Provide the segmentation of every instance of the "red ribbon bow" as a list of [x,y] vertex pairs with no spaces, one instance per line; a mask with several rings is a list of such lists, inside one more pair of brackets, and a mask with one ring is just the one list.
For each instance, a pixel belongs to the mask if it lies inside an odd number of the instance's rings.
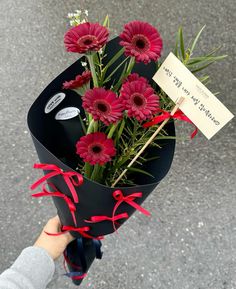
[[77,224],[75,214],[76,208],[74,204],[70,198],[64,194],[58,191],[56,187],[53,184],[49,183],[47,184],[56,191],[52,192],[51,192],[46,189],[46,184],[43,185],[43,191],[35,194],[32,194],[32,198],[33,197],[37,198],[46,196],[53,197],[59,197],[64,199],[64,200],[67,204],[72,216],[75,226],[77,226]]
[[110,221],[114,222],[112,223],[117,225],[119,223],[115,222],[121,219],[127,218],[129,217],[127,213],[125,212],[126,213],[119,214],[113,217],[103,216],[92,216],[90,220],[84,220],[85,222],[90,223],[96,223],[104,221]]
[[[124,202],[125,202],[139,211],[143,214],[147,216],[150,216],[150,212],[149,212],[142,207],[133,201],[137,198],[141,198],[142,196],[142,192],[136,192],[131,194],[127,196],[124,196],[121,190],[116,190],[113,192],[113,196],[116,201],[117,199],[117,202],[115,206],[114,207],[112,216],[113,220],[115,218],[115,214],[119,206]],[[113,227],[116,232],[115,222],[113,222]]]
[[146,128],[152,126],[161,122],[168,118],[171,118],[181,120],[187,122],[191,124],[195,127],[195,129],[192,133],[191,135],[191,139],[193,139],[196,135],[198,131],[197,127],[196,127],[190,119],[185,115],[184,114],[181,110],[177,110],[177,112],[173,115],[172,115],[167,111],[163,110],[159,110],[163,113],[162,114],[154,117],[151,121],[144,124],[143,127]]
[[102,236],[94,237],[86,233],[87,232],[90,230],[90,227],[87,226],[78,228],[70,226],[63,226],[62,229],[63,232],[72,231],[80,233],[83,237],[87,238],[101,240],[105,238]]
[[[80,186],[83,182],[83,176],[80,174],[76,172],[71,171],[65,172],[62,169],[55,165],[51,164],[34,164],[34,168],[39,169],[52,171],[44,176],[34,183],[31,187],[32,190],[39,186],[40,184],[49,179],[55,176],[61,175],[64,179],[73,197],[74,202],[77,203],[79,202],[77,194],[75,189],[74,186]],[[74,176],[77,180],[73,179]]]
[[87,226],[83,227],[64,226],[62,226],[61,231],[62,232],[57,233],[53,233],[45,232],[47,235],[52,236],[58,236],[66,233],[72,231],[80,233],[83,237],[87,238],[101,240],[105,238],[102,236],[94,237],[86,233],[87,232],[90,230],[90,227]]

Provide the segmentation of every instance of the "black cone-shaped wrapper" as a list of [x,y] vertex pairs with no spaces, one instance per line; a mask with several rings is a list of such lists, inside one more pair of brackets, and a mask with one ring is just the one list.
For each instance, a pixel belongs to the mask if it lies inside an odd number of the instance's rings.
[[[57,112],[66,107],[72,106],[80,109],[82,118],[84,113],[81,104],[81,98],[76,92],[69,90],[63,91],[66,95],[65,99],[54,109],[47,114],[44,112],[45,106],[50,98],[55,94],[62,91],[61,88],[64,81],[74,79],[77,74],[81,74],[84,70],[79,59],[50,83],[47,88],[43,91],[33,104],[28,113],[28,125],[41,163],[54,164],[66,171],[75,170],[78,157],[75,152],[75,145],[77,141],[83,134],[78,117],[62,121],[55,120],[55,116]],[[88,220],[93,216],[102,215],[111,217],[115,205],[117,201],[113,198],[113,193],[115,189],[120,189],[125,196],[135,192],[142,192],[142,198],[135,199],[136,203],[141,204],[168,172],[172,162],[175,145],[175,140],[160,140],[161,149],[152,147],[147,149],[148,157],[159,156],[159,158],[149,162],[143,168],[152,174],[154,178],[137,173],[136,186],[130,187],[111,188],[92,181],[84,177],[84,183],[79,187],[75,187],[79,198],[79,202],[76,206],[76,217],[78,227],[89,226],[90,228],[89,234],[95,237],[112,233],[114,229],[111,221],[105,221],[93,224],[89,224],[83,221]],[[63,225],[74,226],[72,217],[67,205],[63,199],[54,197],[54,202],[57,208],[59,216]],[[151,80],[156,70],[156,66],[153,62],[147,65],[141,64],[135,64],[133,72],[137,72]],[[54,183],[58,190],[71,197],[70,191],[61,176],[56,176],[49,181]],[[118,37],[107,44],[107,61],[120,49]],[[127,212],[129,216],[136,210],[127,203],[122,203],[117,210],[116,214]],[[170,123],[165,128],[170,136],[175,136],[174,124]],[[118,71],[112,80],[116,79],[120,75]],[[80,237],[80,233],[71,233],[76,237]],[[118,220],[120,225],[127,219]],[[116,62],[111,70],[115,68],[119,63]],[[120,58],[118,62],[123,61]]]

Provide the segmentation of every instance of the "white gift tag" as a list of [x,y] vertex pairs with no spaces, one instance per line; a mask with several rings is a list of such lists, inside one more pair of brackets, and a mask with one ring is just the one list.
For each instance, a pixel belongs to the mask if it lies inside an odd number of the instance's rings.
[[56,120],[67,120],[75,117],[79,115],[80,111],[78,108],[74,107],[67,107],[65,108],[64,108],[57,113],[55,117]]
[[198,127],[205,136],[209,139],[214,135],[228,122],[234,117],[232,113],[196,78],[173,53],[170,53],[158,70],[154,76],[153,79],[162,89],[175,103],[180,97],[184,97],[184,101],[180,106],[181,111]]
[[48,101],[45,107],[44,111],[46,114],[49,113],[55,108],[63,101],[66,96],[66,94],[61,92],[59,93],[58,93],[51,97]]

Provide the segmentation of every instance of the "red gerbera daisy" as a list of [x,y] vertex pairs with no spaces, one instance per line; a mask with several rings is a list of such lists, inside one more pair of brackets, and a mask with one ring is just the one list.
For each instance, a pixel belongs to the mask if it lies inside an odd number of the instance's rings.
[[70,52],[85,53],[89,51],[98,51],[107,41],[109,33],[106,27],[103,26],[98,23],[93,23],[88,22],[81,24],[72,28],[68,31],[66,33],[64,37],[64,41],[67,51]]
[[128,112],[128,116],[136,118],[138,121],[142,121],[151,118],[153,114],[155,114],[159,109],[159,97],[155,93],[152,87],[143,81],[137,80],[138,81],[127,82],[122,85],[121,91],[120,98],[125,107]]
[[95,132],[82,137],[80,139],[77,143],[76,146],[77,151],[75,152],[85,161],[83,162],[87,162],[92,165],[99,164],[99,165],[103,165],[109,161],[110,161],[112,157],[116,155],[116,150],[112,139],[108,139],[105,133],[99,132]]
[[136,61],[136,62],[140,62],[149,63],[151,60],[156,61],[160,57],[162,48],[162,40],[159,33],[155,27],[146,22],[138,21],[133,21],[126,24],[123,31],[120,35],[121,40],[120,45],[125,46],[125,56],[134,56]]
[[135,81],[138,80],[143,81],[148,84],[148,79],[147,79],[144,77],[139,76],[139,74],[137,73],[133,73],[131,74],[126,78],[124,79],[124,83],[129,82]]
[[100,120],[107,125],[114,123],[118,120],[122,118],[122,116],[124,108],[120,100],[114,92],[110,90],[106,90],[103,88],[94,88],[87,91],[82,99],[83,99],[83,103],[82,105],[84,109],[88,112],[92,114],[94,120]]
[[75,79],[70,81],[65,81],[63,84],[63,89],[75,89],[81,87],[89,82],[92,76],[90,71],[88,70],[85,71],[81,74],[83,75],[77,75]]

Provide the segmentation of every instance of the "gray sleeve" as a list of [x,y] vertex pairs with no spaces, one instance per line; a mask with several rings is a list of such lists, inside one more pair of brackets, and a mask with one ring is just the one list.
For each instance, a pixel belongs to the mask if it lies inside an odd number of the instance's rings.
[[37,247],[29,247],[24,249],[20,255],[11,267],[5,271],[0,275],[0,289],[45,289],[47,285],[51,280],[53,276],[55,269],[55,265],[52,258],[49,255],[44,249]]

